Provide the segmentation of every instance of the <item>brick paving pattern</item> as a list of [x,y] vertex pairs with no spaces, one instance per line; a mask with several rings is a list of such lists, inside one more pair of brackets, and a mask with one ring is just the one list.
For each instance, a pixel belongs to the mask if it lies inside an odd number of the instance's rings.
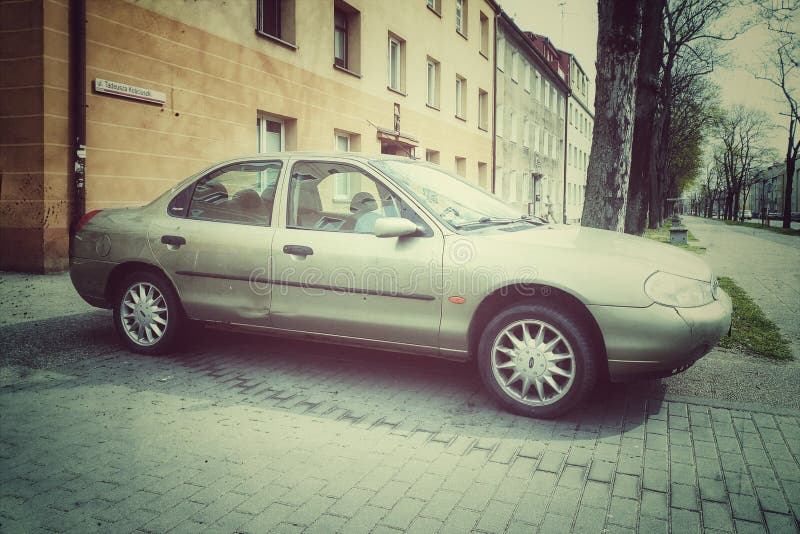
[[[792,412],[762,408],[737,409],[626,394],[625,387],[599,393],[570,416],[554,422],[517,417],[493,407],[470,366],[303,343],[208,332],[176,356],[153,358],[118,351],[113,339],[96,341],[106,351],[50,369],[31,369],[0,387],[0,532],[145,532],[581,532],[797,532],[800,512],[800,418]],[[14,332],[5,327],[2,339],[15,339]]]

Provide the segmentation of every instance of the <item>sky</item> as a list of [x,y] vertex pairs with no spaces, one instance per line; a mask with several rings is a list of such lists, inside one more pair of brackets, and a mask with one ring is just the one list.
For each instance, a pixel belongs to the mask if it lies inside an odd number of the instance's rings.
[[[762,27],[755,26],[725,45],[725,50],[728,54],[728,64],[717,68],[710,76],[720,87],[723,105],[730,106],[739,104],[763,110],[775,125],[767,144],[777,150],[778,160],[785,158],[788,119],[778,114],[788,107],[779,90],[767,82],[755,79],[752,73],[762,71],[770,33]],[[521,29],[547,35],[556,46],[573,54],[591,79],[595,80],[595,68],[597,29],[597,0],[498,0],[504,11],[510,15]],[[737,27],[744,22],[753,20],[753,8],[743,7],[731,12],[724,20],[720,21],[720,26],[727,29]],[[800,95],[800,68],[793,82]],[[800,19],[796,26],[800,31]]]

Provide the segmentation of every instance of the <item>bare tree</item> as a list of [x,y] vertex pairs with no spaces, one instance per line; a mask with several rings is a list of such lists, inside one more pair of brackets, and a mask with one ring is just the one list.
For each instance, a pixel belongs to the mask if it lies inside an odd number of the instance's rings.
[[653,144],[650,149],[655,160],[656,174],[650,178],[650,197],[649,228],[657,228],[664,218],[664,200],[669,188],[668,172],[669,158],[669,141],[672,130],[672,117],[675,95],[694,78],[704,76],[712,72],[715,66],[722,58],[718,48],[718,42],[734,39],[739,33],[736,29],[728,35],[713,31],[713,27],[727,11],[733,0],[668,0],[665,9],[664,44],[664,54],[661,68],[662,74],[658,97],[659,101],[659,110],[654,127],[657,131],[653,138]]
[[725,186],[724,218],[728,220],[736,219],[740,209],[740,200],[742,191],[746,183],[770,157],[771,152],[765,144],[766,133],[772,128],[764,112],[735,105],[719,118],[716,125],[715,134],[720,146],[715,155],[715,162],[722,173]]
[[782,222],[783,228],[791,228],[791,200],[796,163],[800,146],[800,136],[797,131],[800,114],[798,106],[798,98],[800,94],[798,75],[800,71],[800,44],[797,33],[798,24],[797,17],[800,12],[800,0],[784,0],[779,4],[765,0],[759,0],[759,10],[772,35],[772,45],[773,51],[766,60],[763,72],[755,77],[767,81],[779,89],[788,109],[780,114],[788,119],[788,131],[785,161],[785,183]]
[[598,0],[598,46],[595,106],[596,113],[591,152],[587,174],[586,199],[582,215],[582,225],[619,231],[623,232],[630,170],[637,69],[639,57],[643,0]]

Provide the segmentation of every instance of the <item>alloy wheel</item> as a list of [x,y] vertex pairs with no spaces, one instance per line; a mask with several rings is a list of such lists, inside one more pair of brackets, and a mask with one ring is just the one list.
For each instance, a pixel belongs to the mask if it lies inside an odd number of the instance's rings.
[[538,406],[552,404],[563,398],[574,384],[576,366],[574,351],[563,333],[549,323],[539,320],[522,320],[511,323],[498,333],[493,344],[491,358],[492,372],[497,383],[506,394],[515,400],[531,406]]

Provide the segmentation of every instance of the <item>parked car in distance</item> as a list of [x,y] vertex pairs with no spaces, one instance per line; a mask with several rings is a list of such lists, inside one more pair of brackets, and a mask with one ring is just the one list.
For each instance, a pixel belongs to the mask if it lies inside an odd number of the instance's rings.
[[708,265],[696,255],[652,240],[577,226],[554,225],[520,214],[493,196],[432,164],[397,157],[334,153],[274,153],[234,159],[211,166],[176,185],[146,206],[90,212],[81,219],[73,239],[70,276],[79,294],[92,305],[113,309],[113,322],[123,344],[132,351],[151,355],[168,351],[188,319],[213,327],[272,334],[466,361],[474,358],[488,392],[503,406],[516,413],[539,417],[558,417],[584,399],[601,376],[614,380],[671,375],[684,370],[708,352],[730,328],[731,304]]
[[751,210],[740,210],[738,216],[739,214],[739,220],[751,220],[753,217]]

